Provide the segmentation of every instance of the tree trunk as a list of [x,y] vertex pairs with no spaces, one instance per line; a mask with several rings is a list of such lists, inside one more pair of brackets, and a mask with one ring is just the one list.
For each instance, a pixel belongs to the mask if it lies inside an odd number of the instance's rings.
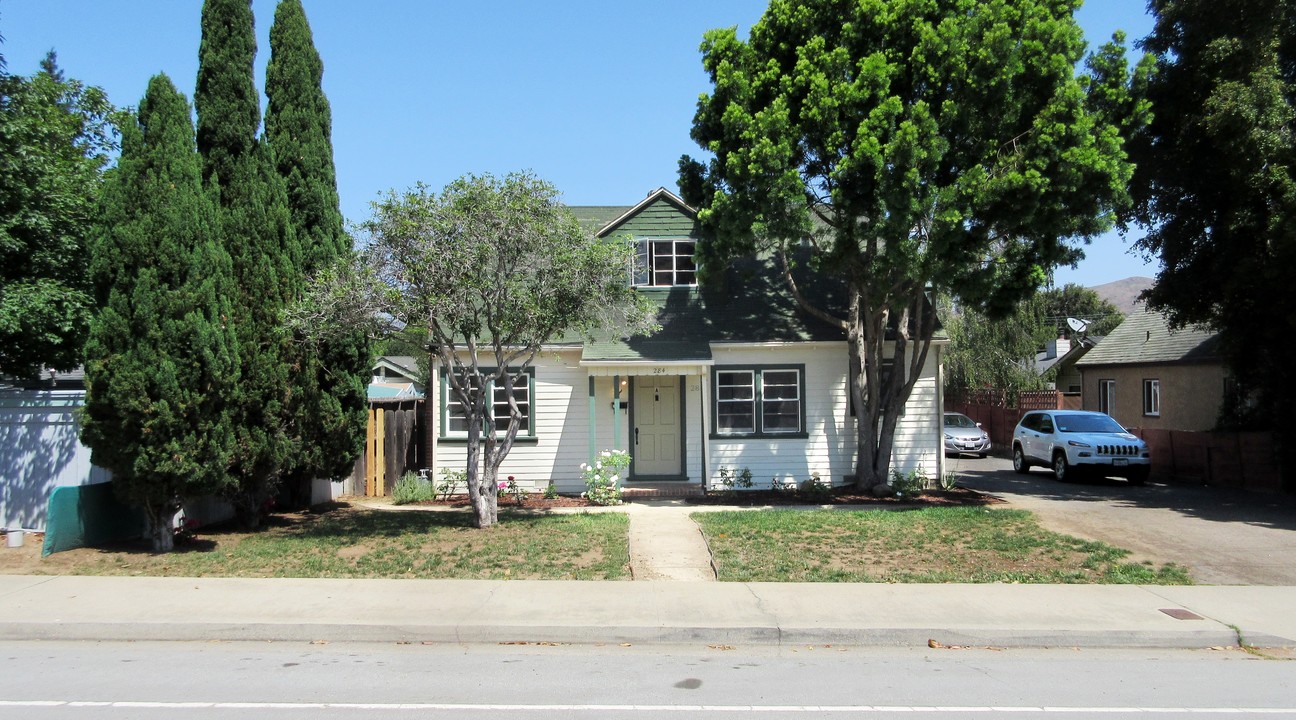
[[151,507],[146,507],[147,533],[154,553],[168,553],[174,551],[174,517],[178,508],[171,504],[166,503],[157,508]]

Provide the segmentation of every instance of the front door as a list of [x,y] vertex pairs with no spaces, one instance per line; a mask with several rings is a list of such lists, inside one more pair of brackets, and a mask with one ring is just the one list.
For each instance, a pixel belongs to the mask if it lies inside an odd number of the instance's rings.
[[634,420],[632,453],[635,477],[674,477],[682,475],[681,452],[682,429],[681,425],[679,376],[636,376],[635,380],[632,411]]

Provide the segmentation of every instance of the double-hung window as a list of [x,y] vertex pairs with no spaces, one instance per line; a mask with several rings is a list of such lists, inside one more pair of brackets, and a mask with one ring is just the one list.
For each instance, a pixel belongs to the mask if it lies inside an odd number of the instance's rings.
[[1143,379],[1143,416],[1160,416],[1160,386],[1159,379]]
[[1113,415],[1115,400],[1115,380],[1109,379],[1103,379],[1098,381],[1098,399],[1099,411],[1109,415]]
[[696,284],[696,267],[694,256],[696,242],[691,239],[636,239],[636,249],[633,284],[637,286],[690,286]]
[[786,367],[772,367],[717,367],[713,372],[715,393],[713,433],[719,436],[783,436],[804,434],[804,366]]
[[[443,369],[441,381],[442,405],[443,410],[440,437],[445,438],[466,438],[468,433],[467,410],[446,377]],[[529,368],[521,377],[515,380],[512,396],[522,415],[519,425],[518,438],[535,436],[532,414],[534,390],[534,369]],[[492,426],[501,434],[507,431],[510,417],[509,392],[502,381],[488,381],[487,387],[488,396],[486,426]],[[475,381],[470,380],[470,393],[474,394],[480,391]]]

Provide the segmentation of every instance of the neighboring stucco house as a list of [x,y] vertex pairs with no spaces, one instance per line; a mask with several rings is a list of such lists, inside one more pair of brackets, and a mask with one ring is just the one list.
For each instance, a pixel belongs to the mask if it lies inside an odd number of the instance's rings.
[[1084,409],[1106,412],[1126,427],[1191,431],[1204,431],[1215,427],[1230,380],[1223,360],[1217,352],[1218,334],[1205,330],[1189,328],[1171,332],[1162,313],[1140,308],[1130,313],[1122,323],[1076,363],[1082,375]]
[[[695,211],[669,191],[661,188],[630,208],[573,208],[578,218],[597,229],[596,237],[635,243],[637,261],[627,278],[659,308],[660,331],[646,337],[560,342],[541,349],[527,382],[515,392],[525,416],[516,444],[501,468],[501,476],[514,476],[523,487],[541,488],[552,479],[560,492],[584,491],[579,466],[604,449],[621,449],[633,456],[626,487],[698,489],[715,484],[720,468],[749,468],[758,486],[806,481],[815,473],[826,483],[844,484],[855,468],[855,424],[847,388],[847,348],[842,332],[801,312],[784,288],[780,277],[755,260],[731,270],[721,286],[697,287],[693,254],[698,236]],[[918,470],[935,479],[943,472],[940,360],[946,340],[935,341],[898,427],[892,467],[902,472]],[[466,433],[462,409],[447,393],[444,378],[434,371],[428,394],[440,406],[434,458],[438,470],[463,468]],[[492,389],[502,419],[507,400]]]

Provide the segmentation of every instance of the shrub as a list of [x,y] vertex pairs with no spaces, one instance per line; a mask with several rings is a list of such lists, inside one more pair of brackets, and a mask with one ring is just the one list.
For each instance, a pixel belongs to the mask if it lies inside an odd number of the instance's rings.
[[543,498],[552,500],[558,498],[559,496],[556,486],[552,480],[550,480],[544,492]]
[[927,478],[919,469],[914,469],[902,475],[898,470],[893,470],[891,485],[898,495],[904,497],[911,497],[919,495],[927,488]]
[[437,485],[436,490],[437,496],[442,499],[447,499],[451,494],[456,494],[461,487],[466,488],[467,480],[467,470],[460,470],[445,469],[442,471],[443,481]]
[[813,472],[811,478],[801,483],[800,488],[801,493],[806,499],[814,501],[824,501],[829,499],[831,495],[831,489],[826,483],[822,481],[818,472]]
[[582,495],[597,505],[616,505],[622,503],[622,495],[620,481],[631,460],[631,455],[621,451],[602,451],[593,466],[581,463],[582,478],[588,490]]
[[435,499],[436,492],[430,481],[413,472],[406,472],[397,482],[393,489],[392,498],[394,505],[400,505],[430,501]]
[[718,470],[719,478],[718,483],[720,487],[719,493],[726,495],[732,495],[735,489],[751,489],[753,486],[752,474],[749,468],[744,467],[741,471],[735,471],[725,467],[720,467]]

